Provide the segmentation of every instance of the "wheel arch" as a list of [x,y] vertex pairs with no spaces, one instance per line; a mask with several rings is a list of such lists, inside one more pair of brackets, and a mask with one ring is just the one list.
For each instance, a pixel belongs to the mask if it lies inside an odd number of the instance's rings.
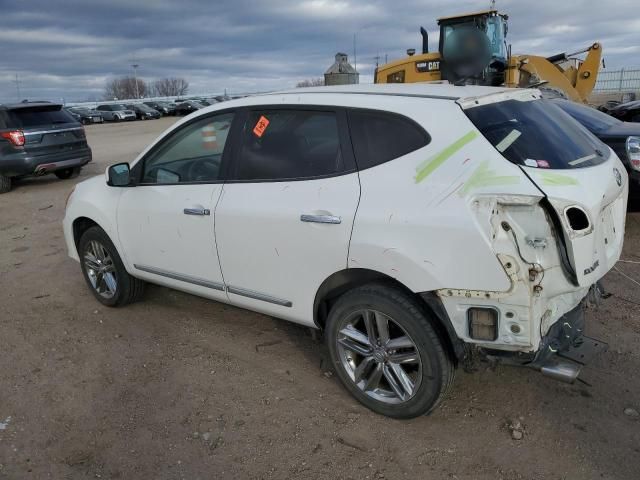
[[322,282],[316,293],[313,306],[314,322],[319,329],[323,330],[331,307],[339,297],[348,291],[366,284],[376,282],[383,283],[400,289],[417,300],[418,304],[422,307],[427,315],[435,320],[434,325],[438,334],[443,341],[451,358],[457,362],[462,360],[465,356],[465,344],[457,335],[441,301],[435,292],[414,292],[405,285],[396,279],[378,271],[362,268],[349,268],[334,273]]
[[78,249],[80,239],[85,232],[90,228],[94,226],[97,226],[104,230],[105,230],[99,223],[92,219],[88,217],[84,216],[80,216],[73,220],[72,227],[74,243],[77,251]]

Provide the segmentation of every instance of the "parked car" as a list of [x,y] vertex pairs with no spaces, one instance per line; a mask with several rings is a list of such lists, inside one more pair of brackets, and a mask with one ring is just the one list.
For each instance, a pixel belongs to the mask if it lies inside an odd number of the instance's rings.
[[0,105],[0,193],[9,192],[14,179],[22,177],[42,175],[52,173],[61,179],[68,179],[78,175],[82,166],[91,161],[92,153],[87,143],[83,126],[58,104],[43,102],[25,102],[17,104]]
[[69,199],[63,225],[69,256],[79,261],[86,282],[96,299],[106,306],[121,306],[141,298],[145,282],[155,283],[324,330],[332,365],[347,390],[372,411],[403,419],[432,411],[449,389],[456,369],[473,351],[532,368],[558,379],[573,381],[600,343],[583,336],[585,300],[620,257],[623,241],[628,183],[623,164],[609,148],[536,90],[425,84],[310,88],[231,101],[198,111],[188,122],[178,122],[132,162],[115,164],[102,176],[78,184]]
[[105,104],[99,105],[96,109],[103,116],[104,120],[117,122],[120,121],[129,121],[136,120],[137,117],[135,111],[128,108],[121,104]]
[[126,105],[126,109],[127,108],[134,111],[136,115],[137,119],[142,120],[157,119],[161,118],[160,112],[146,105],[146,104],[141,103],[139,104],[130,104]]
[[565,100],[555,100],[556,104],[579,122],[606,144],[613,149],[625,166],[631,181],[630,186],[633,190],[634,197],[640,193],[640,123],[634,122],[624,122],[602,112],[581,104]]
[[634,122],[640,122],[640,99],[635,101],[629,102],[621,104],[610,109],[607,113],[616,118],[623,121]]
[[144,104],[155,110],[159,112],[163,115],[175,115],[176,105],[172,103],[168,102],[152,101],[144,102]]
[[188,100],[183,102],[176,105],[176,115],[187,115],[197,110],[201,109],[205,107],[204,105],[196,101],[192,100]]
[[605,102],[605,103],[598,106],[597,109],[602,112],[607,113],[613,108],[616,107],[622,103],[619,101],[614,100],[610,100]]
[[100,112],[96,110],[82,107],[69,107],[64,109],[71,114],[75,119],[84,125],[96,123],[103,123],[104,119]]

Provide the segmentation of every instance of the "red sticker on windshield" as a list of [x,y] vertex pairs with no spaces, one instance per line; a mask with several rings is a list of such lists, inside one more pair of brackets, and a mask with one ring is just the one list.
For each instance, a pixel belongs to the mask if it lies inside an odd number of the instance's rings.
[[253,133],[258,137],[262,137],[270,122],[269,121],[265,116],[261,116],[255,126],[253,130]]
[[550,168],[550,165],[548,161],[544,160],[537,160],[537,166],[540,168]]

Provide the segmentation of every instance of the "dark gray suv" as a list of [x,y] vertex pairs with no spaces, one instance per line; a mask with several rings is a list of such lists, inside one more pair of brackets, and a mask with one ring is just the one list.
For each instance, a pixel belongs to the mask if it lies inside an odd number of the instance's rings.
[[92,152],[87,143],[83,126],[58,104],[43,102],[25,102],[17,104],[0,105],[0,194],[11,190],[12,179],[27,176],[37,176],[52,173],[61,179],[72,178],[80,172],[80,168],[92,160]]

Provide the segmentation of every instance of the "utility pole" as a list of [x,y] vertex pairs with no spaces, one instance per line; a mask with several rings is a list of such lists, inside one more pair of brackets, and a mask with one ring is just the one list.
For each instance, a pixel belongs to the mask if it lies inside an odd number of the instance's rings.
[[354,68],[357,72],[357,56],[356,41],[357,31],[353,36],[353,42],[354,60]]
[[137,62],[136,64],[134,59],[134,64],[133,62],[131,65],[133,67],[134,73],[135,89],[136,95],[136,99],[138,99],[140,98],[139,94],[139,90],[137,76],[137,69],[139,66],[139,65]]
[[17,92],[17,99],[19,103],[21,100],[20,86],[20,82],[18,74],[16,72],[15,76],[15,80]]

